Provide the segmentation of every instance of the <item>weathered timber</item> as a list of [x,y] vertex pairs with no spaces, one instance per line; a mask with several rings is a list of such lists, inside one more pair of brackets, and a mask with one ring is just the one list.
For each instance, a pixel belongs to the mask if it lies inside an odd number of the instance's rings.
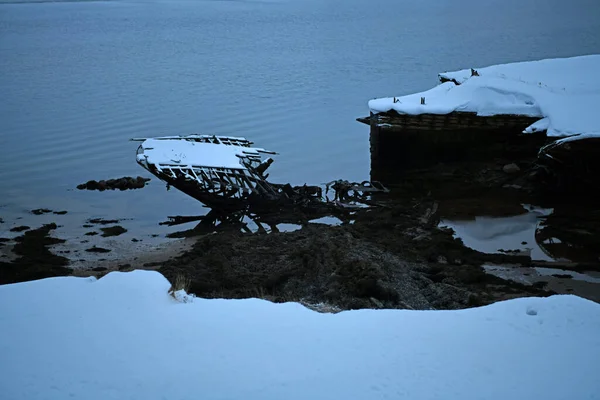
[[538,162],[543,171],[547,190],[564,193],[571,197],[574,193],[583,193],[589,196],[597,197],[599,193],[595,190],[600,174],[600,160],[598,156],[600,149],[600,138],[593,137],[569,141],[560,141],[553,142],[541,148],[538,157]]
[[[222,221],[228,219],[228,215],[256,215],[258,219],[275,214],[281,215],[288,213],[302,215],[291,219],[302,221],[306,219],[303,215],[321,216],[334,214],[337,209],[342,208],[346,210],[356,202],[369,205],[371,193],[388,190],[381,185],[368,182],[352,183],[345,181],[337,181],[330,184],[336,193],[336,199],[332,202],[323,197],[322,187],[305,185],[294,187],[288,184],[278,184],[267,181],[266,169],[274,162],[272,158],[262,159],[262,154],[277,154],[261,148],[252,147],[253,143],[243,138],[202,135],[190,135],[188,136],[169,136],[143,140],[137,151],[136,160],[141,166],[166,183],[168,189],[172,186],[199,201],[214,211],[215,221]],[[166,224],[176,224],[188,222],[181,217],[174,219]],[[208,221],[205,217],[200,221]]]
[[491,157],[504,157],[509,156],[517,159],[521,156],[520,151],[527,148],[528,156],[534,156],[540,146],[547,143],[545,132],[523,135],[523,130],[539,118],[516,115],[479,116],[474,113],[456,112],[441,115],[435,114],[406,115],[391,111],[386,113],[372,114],[368,117],[360,119],[361,122],[369,122],[370,130],[371,179],[392,185],[397,179],[401,179],[401,172],[408,169],[424,168],[435,164],[469,160],[485,160]]

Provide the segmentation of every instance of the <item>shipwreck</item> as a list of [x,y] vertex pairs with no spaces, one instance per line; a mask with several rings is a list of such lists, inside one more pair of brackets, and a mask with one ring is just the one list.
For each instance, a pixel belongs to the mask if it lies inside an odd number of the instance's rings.
[[[339,216],[355,209],[375,204],[370,197],[375,192],[387,192],[386,188],[377,182],[363,182],[359,183],[340,180],[331,182],[324,186],[294,186],[269,182],[267,170],[274,161],[275,152],[253,146],[253,142],[241,137],[236,137],[209,135],[190,135],[186,136],[168,136],[133,140],[141,142],[137,150],[137,163],[167,184],[167,188],[173,187],[197,200],[211,209],[211,216],[221,221],[245,215],[257,220],[268,220],[271,216],[279,222],[301,222],[309,218],[330,215]],[[180,222],[189,222],[194,217],[170,217],[174,224]],[[329,198],[329,190],[333,190],[333,198]]]

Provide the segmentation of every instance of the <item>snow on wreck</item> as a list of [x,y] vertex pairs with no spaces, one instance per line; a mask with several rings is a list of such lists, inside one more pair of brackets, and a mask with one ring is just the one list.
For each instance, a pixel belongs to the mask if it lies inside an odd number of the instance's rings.
[[[450,154],[466,144],[485,147],[491,143],[526,134],[543,137],[538,148],[542,157],[569,143],[571,151],[581,146],[573,146],[573,141],[584,141],[596,144],[600,133],[600,118],[596,117],[600,105],[600,55],[587,55],[575,57],[512,63],[479,68],[472,68],[439,74],[440,84],[427,91],[398,97],[380,98],[369,101],[370,116],[358,120],[371,126],[372,163],[385,162],[386,151],[398,153],[398,134],[437,134],[436,142],[442,142]],[[548,142],[569,136],[569,141],[556,141],[551,146],[543,148]],[[577,157],[573,151],[565,153]]]
[[136,160],[144,168],[160,179],[211,208],[234,210],[240,208],[241,199],[250,199],[254,196],[266,197],[277,195],[277,189],[267,183],[265,171],[274,160],[270,157],[263,160],[263,155],[273,155],[277,153],[265,149],[252,147],[252,143],[244,138],[204,135],[190,135],[188,136],[168,136],[145,139],[134,139],[142,142],[138,148]]

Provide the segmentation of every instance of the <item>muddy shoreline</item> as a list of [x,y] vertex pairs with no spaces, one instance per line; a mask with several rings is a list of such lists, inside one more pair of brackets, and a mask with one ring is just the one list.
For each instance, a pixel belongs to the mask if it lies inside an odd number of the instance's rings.
[[[101,276],[113,270],[125,271],[142,268],[159,270],[173,283],[178,276],[190,281],[189,291],[203,298],[236,298],[259,297],[278,302],[297,301],[322,311],[368,308],[457,309],[489,304],[497,301],[524,296],[545,296],[557,293],[573,293],[600,302],[599,283],[577,284],[572,277],[560,272],[537,279],[521,280],[489,272],[489,266],[512,266],[516,268],[556,267],[561,271],[600,272],[597,252],[600,236],[596,223],[600,218],[594,207],[579,210],[581,219],[572,220],[572,209],[553,199],[554,212],[548,219],[552,224],[541,232],[562,245],[553,242],[544,246],[556,254],[581,255],[580,260],[570,263],[562,261],[541,263],[524,254],[509,249],[504,253],[486,254],[467,247],[450,230],[438,226],[442,219],[468,219],[483,215],[506,217],[526,214],[523,204],[548,205],[548,196],[540,192],[534,158],[518,158],[497,158],[485,161],[440,164],[404,172],[401,181],[390,187],[391,192],[373,197],[380,207],[360,210],[338,227],[310,222],[293,232],[242,233],[237,225],[223,226],[214,231],[193,230],[194,223],[182,225],[180,236],[195,237],[131,251],[127,257],[98,258],[93,262],[79,263],[60,238],[52,236],[57,224],[47,224],[37,227],[23,227],[20,237],[0,240],[0,283],[10,283],[60,275]],[[136,245],[137,239],[120,239],[120,235],[128,230],[118,221],[85,221],[90,230],[89,239],[115,235],[111,242],[85,243],[87,251],[112,252],[111,244],[122,249]],[[567,246],[570,236],[579,234],[583,239],[583,248]]]

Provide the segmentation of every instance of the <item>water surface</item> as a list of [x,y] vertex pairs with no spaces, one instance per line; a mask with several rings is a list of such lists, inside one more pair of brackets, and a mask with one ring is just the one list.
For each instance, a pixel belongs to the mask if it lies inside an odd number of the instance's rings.
[[154,179],[144,190],[114,193],[80,192],[72,188],[86,180],[145,174],[135,163],[135,144],[129,138],[170,134],[210,133],[248,137],[262,147],[281,153],[270,171],[272,180],[316,184],[339,178],[361,180],[369,177],[368,128],[354,120],[368,113],[366,102],[375,97],[405,94],[435,85],[437,72],[507,62],[577,55],[600,52],[600,5],[594,0],[454,0],[450,1],[348,0],[186,1],[116,0],[112,1],[29,2],[1,1],[0,10],[0,211],[7,223],[0,226],[4,231],[33,208],[65,209],[84,220],[90,217],[133,218],[133,228],[151,233],[162,230],[157,224],[169,215],[198,213],[200,204],[175,191],[165,192],[164,185]]

